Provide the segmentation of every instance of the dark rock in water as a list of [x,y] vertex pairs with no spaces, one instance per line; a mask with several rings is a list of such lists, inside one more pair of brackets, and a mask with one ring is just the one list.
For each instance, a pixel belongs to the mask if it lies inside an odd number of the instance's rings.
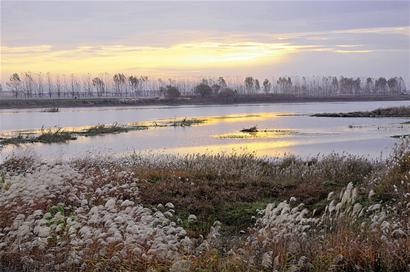
[[256,126],[252,126],[254,127],[251,127],[247,129],[242,129],[241,132],[258,132],[258,130]]

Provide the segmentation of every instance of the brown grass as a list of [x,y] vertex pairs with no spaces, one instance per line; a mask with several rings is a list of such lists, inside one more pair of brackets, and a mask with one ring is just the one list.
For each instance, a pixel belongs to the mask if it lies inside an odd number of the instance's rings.
[[[410,159],[409,145],[405,142],[387,162],[372,161],[359,157],[337,154],[305,160],[294,157],[269,160],[256,158],[252,155],[193,155],[184,157],[148,158],[136,155],[123,161],[109,159],[97,161],[86,159],[73,162],[74,167],[94,181],[85,193],[91,198],[96,189],[108,183],[121,184],[137,182],[139,190],[138,194],[126,193],[120,190],[109,193],[118,198],[141,202],[145,206],[155,206],[160,203],[172,202],[176,207],[177,216],[183,220],[182,224],[191,237],[205,236],[216,219],[223,222],[223,234],[221,246],[213,247],[202,254],[190,254],[183,257],[191,262],[191,271],[272,271],[261,266],[263,253],[270,251],[273,258],[277,256],[277,270],[286,271],[304,255],[312,266],[303,267],[300,271],[405,271],[409,269],[410,259],[410,235],[395,240],[382,238],[381,231],[360,227],[360,222],[343,217],[327,226],[304,237],[288,237],[262,247],[262,240],[251,246],[238,231],[243,230],[251,233],[254,221],[250,218],[269,202],[288,199],[293,195],[311,209],[322,209],[329,191],[338,192],[351,181],[360,189],[359,194],[366,201],[369,188],[374,188],[377,200],[397,207],[391,213],[402,226],[408,226],[409,211],[404,194],[409,193]],[[153,267],[158,271],[167,271],[173,263],[159,260],[144,261],[130,252],[116,263],[112,258],[122,245],[112,244],[106,249],[107,255],[103,258],[96,258],[96,253],[103,247],[95,240],[83,255],[83,271],[145,271]],[[79,203],[71,203],[62,195],[55,198],[51,204],[41,201],[28,205],[21,203],[7,209],[0,208],[0,229],[11,225],[17,213],[27,214],[37,209],[48,211],[51,205],[61,202],[73,207]],[[47,263],[45,252],[11,252],[3,255],[0,264],[8,269],[37,271],[45,268],[37,265],[30,266],[22,261],[27,255],[39,263]],[[10,158],[0,166],[0,170],[6,172],[23,173],[35,166],[34,159],[22,158]],[[186,218],[191,213],[198,215],[199,222],[192,225],[186,223]],[[56,258],[63,258],[70,248],[61,248],[53,253]],[[68,270],[78,271],[80,267],[73,267]],[[95,205],[105,204],[96,199]],[[236,254],[227,253],[231,248]],[[54,245],[51,239],[49,246]]]
[[[237,232],[250,226],[254,222],[249,218],[256,214],[256,210],[264,207],[268,202],[287,199],[293,196],[310,207],[321,208],[320,202],[326,199],[328,193],[340,189],[350,182],[363,183],[372,171],[379,166],[375,163],[359,157],[333,154],[322,158],[315,158],[309,161],[304,161],[294,157],[269,161],[256,158],[252,154],[246,155],[218,155],[212,156],[192,155],[182,158],[175,158],[163,161],[151,162],[139,157],[134,157],[131,164],[113,163],[101,163],[91,164],[87,161],[82,161],[78,166],[90,176],[94,178],[96,187],[101,182],[107,180],[113,182],[124,179],[117,174],[123,171],[130,173],[137,180],[139,191],[138,197],[144,205],[153,206],[169,202],[173,203],[182,218],[186,218],[191,213],[197,215],[201,222],[201,226],[197,226],[198,232],[205,235],[215,220],[220,220],[231,230]],[[114,169],[108,174],[104,174],[102,169]],[[134,196],[123,196],[125,200]]]

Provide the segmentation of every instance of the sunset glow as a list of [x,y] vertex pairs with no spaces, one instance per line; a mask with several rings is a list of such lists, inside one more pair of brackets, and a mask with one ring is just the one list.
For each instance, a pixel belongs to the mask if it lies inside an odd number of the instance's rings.
[[211,67],[234,67],[238,65],[245,65],[263,63],[279,63],[287,54],[297,51],[297,47],[279,43],[275,44],[251,42],[244,42],[240,43],[193,43],[179,44],[169,47],[142,47],[118,45],[110,46],[80,46],[72,49],[58,50],[49,45],[45,45],[29,47],[2,47],[4,69],[3,73],[11,73],[22,68],[28,71],[49,71],[63,73],[69,73],[74,71],[78,73],[97,72],[108,72],[136,70],[157,71],[164,69],[181,69],[185,68],[192,69]]
[[[95,5],[91,2],[40,2],[34,1],[23,2],[2,2],[1,66],[0,77],[3,82],[14,72],[50,73],[59,74],[86,74],[117,73],[136,74],[158,77],[174,77],[183,78],[207,76],[252,76],[268,77],[275,75],[327,75],[331,66],[332,73],[359,76],[402,76],[408,81],[409,67],[408,63],[410,28],[408,20],[408,5],[402,2],[387,6],[383,3],[374,3],[370,11],[361,3],[353,7],[342,2],[332,3],[307,2],[304,14],[298,14],[292,5],[281,2],[259,2],[251,6],[244,2],[205,2],[201,3],[185,2],[156,3],[122,2],[120,6],[108,0]],[[242,18],[236,21],[233,17]]]

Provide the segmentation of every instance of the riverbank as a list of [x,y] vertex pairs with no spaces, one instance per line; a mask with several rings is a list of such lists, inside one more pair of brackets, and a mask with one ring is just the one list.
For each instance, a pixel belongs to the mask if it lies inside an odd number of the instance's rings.
[[73,99],[69,98],[51,99],[46,98],[42,99],[19,99],[0,97],[0,109],[12,109],[35,108],[55,108],[78,107],[83,107],[138,106],[163,105],[207,105],[230,104],[265,103],[294,103],[317,102],[342,102],[365,101],[397,101],[410,100],[410,95],[394,96],[350,96],[328,97],[298,97],[286,95],[275,95],[239,95],[231,97],[210,97],[206,98],[198,97],[182,97],[173,99],[161,98],[83,98]]
[[408,219],[410,215],[410,152],[408,142],[403,142],[387,161],[379,161],[343,154],[336,154],[304,160],[291,156],[282,159],[270,160],[257,158],[252,155],[237,155],[141,156],[137,154],[119,159],[96,157],[65,162],[49,163],[30,157],[11,157],[0,166],[0,266],[6,270],[55,271],[103,271],[108,269],[127,271],[266,271],[406,271],[410,262],[410,231]]
[[311,116],[316,117],[326,117],[339,118],[337,117],[346,118],[374,118],[393,117],[406,118],[410,118],[410,106],[404,106],[400,107],[380,108],[370,111],[361,111],[342,113],[319,113],[311,115]]

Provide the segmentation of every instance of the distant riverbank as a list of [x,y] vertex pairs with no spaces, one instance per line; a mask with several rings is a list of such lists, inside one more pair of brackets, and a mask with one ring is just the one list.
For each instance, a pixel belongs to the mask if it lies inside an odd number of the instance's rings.
[[327,97],[298,97],[286,95],[240,95],[232,97],[188,97],[183,97],[171,99],[169,98],[125,98],[121,97],[99,98],[54,98],[50,99],[46,98],[24,99],[20,99],[0,97],[0,109],[44,108],[57,107],[65,108],[66,107],[96,107],[119,106],[138,106],[161,105],[203,105],[226,104],[266,103],[293,103],[316,102],[340,102],[363,101],[397,101],[410,100],[410,95],[392,96],[349,96]]

